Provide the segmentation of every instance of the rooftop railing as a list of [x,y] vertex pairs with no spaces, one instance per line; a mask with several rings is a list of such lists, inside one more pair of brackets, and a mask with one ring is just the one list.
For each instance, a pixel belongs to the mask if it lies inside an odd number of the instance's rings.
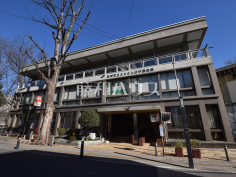
[[[144,68],[146,67],[153,66],[162,65],[174,62],[180,62],[188,60],[196,59],[201,58],[208,57],[209,55],[208,49],[213,47],[206,47],[204,48],[198,49],[181,52],[174,53],[165,55],[161,55],[152,57],[144,58],[132,62],[128,62],[120,63],[115,65],[88,70],[83,71],[81,72],[77,72],[72,74],[68,74],[61,76],[60,75],[57,82],[73,80],[81,78],[91,77],[93,76],[102,75],[110,73],[126,71]],[[34,81],[26,84],[18,85],[18,89],[26,88],[34,86],[38,86],[46,84],[45,83],[45,82],[41,80],[37,80],[39,81]]]

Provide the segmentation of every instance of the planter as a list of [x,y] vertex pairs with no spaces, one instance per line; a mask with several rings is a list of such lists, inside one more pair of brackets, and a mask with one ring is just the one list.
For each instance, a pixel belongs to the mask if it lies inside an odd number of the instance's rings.
[[179,149],[175,148],[175,151],[176,157],[183,157],[183,149],[181,148],[177,148]]
[[193,158],[201,158],[201,151],[198,149],[192,149]]
[[[76,140],[72,141],[74,140],[59,139],[55,139],[55,144],[65,145],[76,146],[81,146],[81,141]],[[84,144],[85,146],[90,145],[96,145],[101,144],[104,142],[101,140],[96,140],[94,141],[84,141]]]
[[96,137],[96,133],[90,133],[90,135],[89,135],[92,140],[94,140]]

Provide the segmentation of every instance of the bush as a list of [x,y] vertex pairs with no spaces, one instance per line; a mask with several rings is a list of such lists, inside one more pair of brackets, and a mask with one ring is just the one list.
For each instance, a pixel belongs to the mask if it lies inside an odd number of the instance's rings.
[[[100,120],[98,114],[96,113],[97,112],[91,109],[87,109],[89,110],[84,111],[81,115],[78,121],[78,122],[85,130],[85,131],[90,130],[94,129],[92,128],[99,125]],[[86,132],[85,135],[86,137]]]
[[191,138],[190,143],[193,148],[198,148],[201,144],[202,143],[198,140],[196,139],[192,139]]
[[74,130],[73,129],[69,129],[69,127],[66,131],[66,134],[69,136],[73,136],[74,132]]
[[76,136],[70,136],[70,140],[76,140]]
[[74,132],[75,132],[75,136],[79,136],[80,134],[80,129],[75,129]]
[[62,137],[65,133],[65,128],[60,128],[56,129],[58,130],[59,137]]
[[181,149],[183,147],[183,143],[179,141],[179,142],[176,143],[175,146],[176,149]]

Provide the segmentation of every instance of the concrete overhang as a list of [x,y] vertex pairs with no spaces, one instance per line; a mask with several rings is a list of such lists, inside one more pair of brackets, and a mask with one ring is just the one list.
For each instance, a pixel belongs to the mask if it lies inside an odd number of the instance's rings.
[[[203,39],[205,34],[208,27],[205,17],[201,17],[193,19],[173,24],[155,29],[133,35],[101,44],[87,48],[75,51],[68,54],[63,65],[62,69],[80,66],[85,64],[89,64],[100,61],[105,60],[110,60],[129,55],[133,55],[133,54],[163,47],[175,44],[186,42],[190,50],[200,48]],[[30,77],[37,75],[37,72],[35,66],[30,64],[20,68],[19,73]],[[39,61],[39,67],[45,72],[47,71],[45,61]]]
[[148,113],[157,112],[161,111],[161,108],[159,104],[155,105],[157,106],[128,106],[123,107],[125,106],[112,107],[108,108],[98,108],[98,110],[96,111],[108,114],[125,114],[142,113]]

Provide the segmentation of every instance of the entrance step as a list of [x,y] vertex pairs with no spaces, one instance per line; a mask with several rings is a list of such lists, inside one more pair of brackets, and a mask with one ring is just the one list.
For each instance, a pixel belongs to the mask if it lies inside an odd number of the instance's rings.
[[110,142],[124,143],[131,143],[131,137],[129,136],[114,136],[111,140]]

